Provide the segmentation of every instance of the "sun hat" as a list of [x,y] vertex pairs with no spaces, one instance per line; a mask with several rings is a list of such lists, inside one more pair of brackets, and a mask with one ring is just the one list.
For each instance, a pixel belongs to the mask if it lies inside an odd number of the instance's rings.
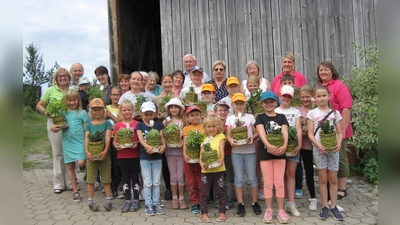
[[225,102],[227,101],[221,100],[219,101],[215,104],[214,109],[215,110],[217,106],[227,106],[229,110],[230,106],[231,105],[227,105],[229,104]]
[[203,69],[199,66],[194,66],[190,72],[191,73],[193,73],[195,71],[201,71],[199,72],[203,73]]
[[263,101],[267,99],[272,99],[276,101],[278,101],[278,99],[274,93],[275,92],[269,91],[265,91],[267,92],[263,92],[261,96],[261,101]]
[[178,99],[180,98],[175,97],[171,99],[170,100],[169,102],[165,104],[165,109],[168,110],[168,107],[172,105],[174,105],[178,106],[184,110],[185,108],[181,101],[181,100]]
[[235,94],[232,96],[232,102],[241,101],[245,102],[247,101],[246,98],[243,93],[240,92]]
[[196,105],[191,105],[187,107],[186,111],[186,115],[187,115],[191,112],[196,110],[201,112],[201,109]]
[[283,95],[287,94],[291,96],[293,99],[294,91],[293,87],[292,87],[288,85],[284,85],[284,87],[283,85],[280,91],[280,93],[283,97]]
[[103,100],[99,98],[96,98],[92,99],[89,105],[90,108],[101,107],[105,108],[103,107],[105,107]]
[[201,92],[205,91],[216,92],[216,91],[213,85],[208,83],[207,84],[203,84],[201,90]]
[[147,102],[145,102],[141,105],[140,110],[141,112],[145,112],[149,111],[156,112],[156,108],[154,104],[155,103],[153,103],[149,101]]
[[238,78],[234,77],[230,77],[227,79],[226,86],[232,85],[230,84],[235,84],[239,85],[240,84]]
[[85,76],[83,76],[79,79],[78,86],[82,84],[90,84],[90,83],[89,79]]

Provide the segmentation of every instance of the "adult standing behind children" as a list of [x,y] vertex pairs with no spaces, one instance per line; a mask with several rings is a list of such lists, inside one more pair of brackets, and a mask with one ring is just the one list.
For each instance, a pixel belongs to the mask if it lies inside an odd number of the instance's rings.
[[79,63],[73,63],[70,68],[71,80],[70,85],[70,89],[74,89],[78,91],[79,89],[78,90],[79,83],[79,79],[83,76],[84,72],[84,70],[83,66]]
[[130,75],[128,74],[121,74],[118,79],[118,88],[119,86],[122,92],[122,94],[123,94],[129,91],[130,89]]
[[54,98],[58,100],[62,99],[68,90],[69,88],[71,76],[66,68],[60,68],[55,72],[52,83],[52,86],[45,91],[37,104],[36,109],[41,113],[45,114],[48,119],[47,122],[47,128],[48,136],[50,144],[52,150],[53,164],[53,185],[54,193],[59,194],[64,190],[72,188],[68,175],[66,165],[64,164],[64,160],[61,136],[62,138],[61,132],[54,133],[50,131],[51,126],[53,126],[53,121],[51,115],[45,113],[45,106],[49,103],[50,99]]
[[146,86],[146,90],[150,92],[156,96],[159,96],[162,91],[163,93],[163,87],[160,85],[158,83],[160,79],[158,74],[156,72],[152,71],[151,71],[149,72],[148,73],[148,81]]
[[281,67],[282,65],[282,72],[275,77],[272,83],[272,90],[275,94],[278,97],[281,85],[281,79],[284,74],[291,74],[294,78],[294,84],[299,88],[306,84],[307,83],[305,78],[304,75],[294,70],[295,66],[295,57],[293,53],[287,52],[286,52],[282,58]]
[[[187,86],[182,89],[180,95],[183,99],[186,99],[186,93],[189,92],[190,88],[190,86],[194,86],[194,89],[198,96],[198,101],[202,100],[201,94],[202,80],[204,76],[203,70],[201,67],[197,66],[194,66],[190,73],[190,78],[191,80],[190,85]],[[188,78],[185,78],[185,82],[186,80]]]
[[146,101],[151,101],[153,97],[151,93],[150,94],[143,92],[140,91],[143,81],[143,77],[141,73],[137,71],[135,71],[131,73],[130,86],[131,84],[131,90],[122,95],[118,103],[120,104],[121,102],[125,100],[129,100],[134,104],[137,102],[136,99],[137,96],[142,95],[145,97],[146,97]]
[[226,88],[226,82],[227,80],[225,76],[226,68],[226,64],[224,61],[220,60],[216,60],[213,64],[213,69],[214,79],[209,80],[207,83],[209,83],[213,85],[216,91],[214,102],[217,102],[228,95],[229,94]]
[[111,104],[110,92],[112,87],[111,79],[107,68],[103,66],[100,66],[95,69],[94,73],[97,79],[100,84],[100,88],[103,92],[104,94],[103,98],[105,99],[105,104],[107,105]]
[[[250,60],[246,65],[246,72],[248,76],[248,77],[253,76],[255,76],[259,78],[260,88],[261,88],[263,92],[270,90],[271,90],[271,85],[269,81],[267,79],[260,76],[260,70],[259,66],[256,61]],[[247,88],[247,80],[243,80],[243,81],[240,87],[240,92],[244,93],[246,97],[250,97],[250,93],[248,89]]]
[[[183,74],[185,77],[185,79],[183,85],[184,88],[190,85],[192,77],[191,76],[191,72],[196,65],[197,65],[197,61],[194,55],[190,54],[188,54],[183,57],[183,60],[185,69],[183,73]],[[205,83],[211,79],[209,77],[204,71],[201,83]]]

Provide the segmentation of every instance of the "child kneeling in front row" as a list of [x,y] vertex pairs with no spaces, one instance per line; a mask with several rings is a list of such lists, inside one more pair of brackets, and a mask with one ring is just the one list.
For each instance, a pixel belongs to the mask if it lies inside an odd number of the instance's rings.
[[[212,222],[208,216],[208,201],[211,187],[214,185],[218,197],[219,203],[219,216],[216,220],[219,222],[224,222],[226,219],[226,197],[224,183],[224,175],[225,171],[224,158],[224,153],[225,143],[226,139],[223,133],[223,125],[221,121],[217,115],[213,114],[206,117],[203,122],[203,131],[206,136],[201,147],[200,156],[200,165],[202,169],[201,180],[201,199],[200,203],[201,211],[201,218],[202,222]],[[218,153],[218,167],[208,169],[203,157],[202,158],[202,153],[206,151],[205,146],[208,142],[213,152],[215,149]]]
[[[88,123],[85,128],[85,150],[87,158],[87,174],[88,194],[88,198],[89,208],[93,211],[97,211],[100,206],[94,203],[93,198],[98,169],[100,166],[101,177],[106,197],[106,203],[104,207],[107,211],[111,211],[112,207],[111,186],[111,163],[110,156],[108,150],[110,146],[110,143],[112,131],[112,126],[109,121],[105,120],[106,116],[106,111],[104,103],[100,98],[95,98],[90,102],[90,106],[89,113],[92,119],[92,122]],[[98,156],[100,160],[94,160],[92,155],[89,151],[89,135],[94,135],[97,131],[103,134],[104,149]]]

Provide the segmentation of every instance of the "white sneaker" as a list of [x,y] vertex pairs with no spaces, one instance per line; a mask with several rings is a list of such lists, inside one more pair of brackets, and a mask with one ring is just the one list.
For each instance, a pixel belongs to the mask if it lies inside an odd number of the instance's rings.
[[295,202],[287,202],[285,207],[285,211],[290,212],[292,216],[300,217],[298,216],[300,216],[300,212],[298,210]]
[[259,190],[258,193],[258,200],[263,200],[261,201],[265,200],[264,194],[263,190]]
[[[337,204],[336,205],[336,206],[339,211],[340,212],[344,211],[344,208],[340,206]],[[331,206],[331,201],[330,202],[329,200],[328,205]]]
[[317,199],[313,198],[311,199],[307,199],[310,201],[310,205],[308,207],[309,210],[312,211],[316,211],[317,209]]

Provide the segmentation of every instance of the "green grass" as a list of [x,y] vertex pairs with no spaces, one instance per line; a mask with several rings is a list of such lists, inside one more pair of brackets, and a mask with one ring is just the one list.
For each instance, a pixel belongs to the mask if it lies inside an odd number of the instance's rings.
[[50,145],[48,139],[46,127],[47,119],[44,115],[39,114],[30,110],[24,110],[23,115],[23,169],[38,167],[42,163],[36,162],[27,161],[28,156],[34,154],[43,154],[48,155],[49,160],[51,160],[51,150]]

